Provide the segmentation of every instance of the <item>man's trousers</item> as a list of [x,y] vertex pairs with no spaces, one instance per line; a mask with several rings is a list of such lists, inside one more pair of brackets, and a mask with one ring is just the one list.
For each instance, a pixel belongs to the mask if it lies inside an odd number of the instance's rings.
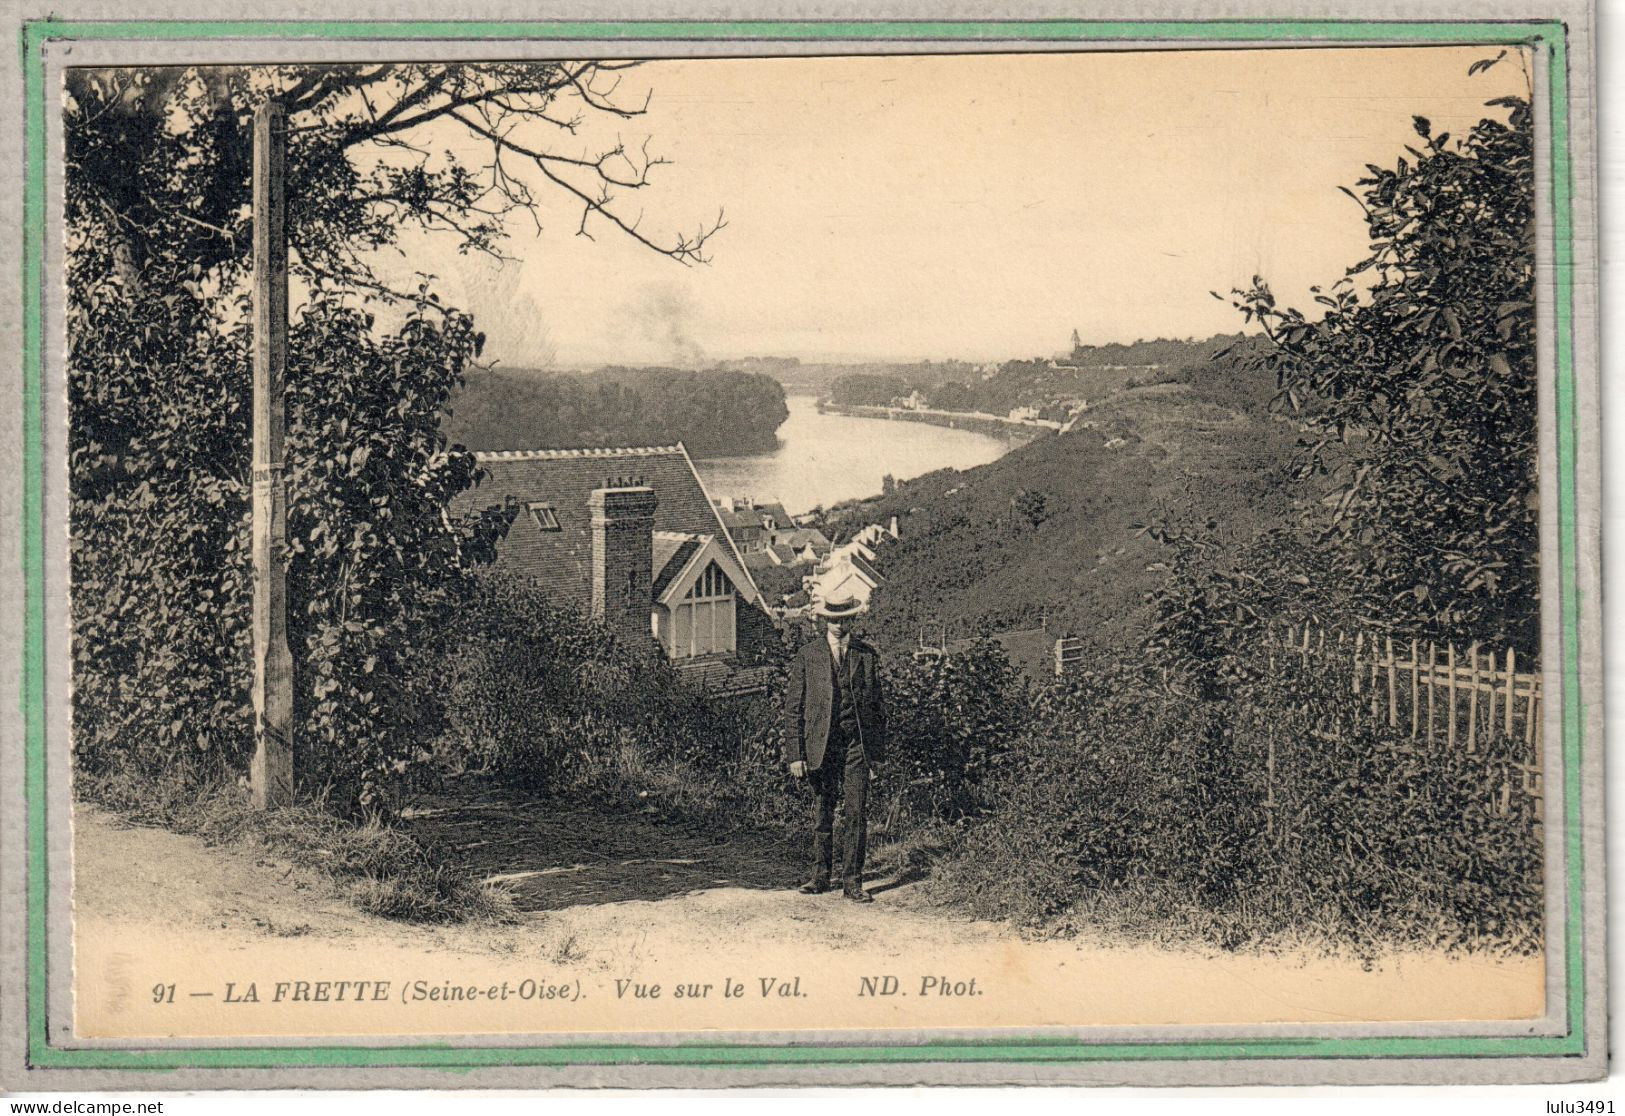
[[839,837],[841,849],[841,881],[847,890],[861,889],[866,851],[867,823],[866,812],[869,772],[862,746],[850,733],[839,727],[834,726],[820,768],[810,775],[815,796],[814,879],[821,882],[831,880],[835,839]]

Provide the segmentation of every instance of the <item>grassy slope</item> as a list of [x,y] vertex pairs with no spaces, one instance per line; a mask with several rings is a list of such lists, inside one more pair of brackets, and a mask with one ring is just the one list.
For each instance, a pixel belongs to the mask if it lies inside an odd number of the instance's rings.
[[[898,514],[903,539],[886,553],[882,570],[888,579],[868,625],[886,645],[913,644],[923,623],[950,620],[950,638],[988,629],[1035,626],[1046,612],[1052,630],[1082,637],[1096,647],[1116,646],[1140,633],[1144,594],[1163,578],[1161,545],[1135,532],[1135,525],[1158,519],[1195,516],[1217,520],[1222,530],[1243,537],[1291,512],[1291,500],[1281,481],[1297,435],[1290,425],[1271,420],[1261,405],[1270,388],[1247,377],[1229,360],[1179,372],[1178,381],[1120,390],[1097,403],[1077,428],[1018,449],[999,461],[968,472],[942,471],[906,483],[894,494],[837,512],[845,529]],[[1044,497],[1044,518],[1035,526],[1014,501],[1024,490]]]

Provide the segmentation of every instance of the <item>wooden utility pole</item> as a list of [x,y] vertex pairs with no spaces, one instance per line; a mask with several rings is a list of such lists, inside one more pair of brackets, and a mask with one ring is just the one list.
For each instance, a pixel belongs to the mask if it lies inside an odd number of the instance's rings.
[[288,324],[288,287],[285,215],[286,108],[273,100],[256,108],[253,138],[253,316],[252,546],[255,749],[251,767],[252,804],[257,811],[291,804],[293,799],[293,665],[287,639],[286,563],[286,493],[283,461],[285,384]]

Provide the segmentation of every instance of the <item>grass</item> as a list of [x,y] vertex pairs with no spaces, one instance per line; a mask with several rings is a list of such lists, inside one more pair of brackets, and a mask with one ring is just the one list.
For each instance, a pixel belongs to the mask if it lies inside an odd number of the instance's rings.
[[140,782],[125,774],[80,781],[79,796],[112,810],[131,823],[157,826],[222,847],[259,847],[330,881],[336,891],[358,909],[380,917],[412,923],[513,922],[516,918],[512,897],[504,888],[469,877],[413,838],[377,820],[350,821],[322,811],[320,802],[261,812],[249,809],[243,788],[221,781],[196,782],[174,773],[156,782]]

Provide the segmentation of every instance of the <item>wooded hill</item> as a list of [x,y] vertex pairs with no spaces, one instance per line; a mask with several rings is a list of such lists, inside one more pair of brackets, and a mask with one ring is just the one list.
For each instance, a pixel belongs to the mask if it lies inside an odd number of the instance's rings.
[[1202,340],[1160,339],[1077,347],[1070,356],[1054,360],[1040,357],[1005,361],[989,376],[977,366],[949,363],[933,365],[896,366],[880,372],[857,368],[831,382],[829,393],[835,403],[881,406],[917,390],[927,406],[945,410],[1002,414],[1019,407],[1035,407],[1048,417],[1064,419],[1077,400],[1094,401],[1125,389],[1176,379],[1183,369],[1206,362],[1241,341],[1241,335],[1222,335]]
[[500,450],[670,444],[680,441],[697,457],[769,452],[778,446],[776,431],[788,415],[782,386],[768,375],[719,369],[696,370],[658,367],[611,367],[588,373],[552,373],[520,368],[469,372],[464,388],[451,400],[442,427],[449,440],[475,450]]
[[1143,634],[1144,596],[1166,577],[1168,554],[1139,527],[1152,522],[1214,522],[1221,536],[1245,539],[1292,514],[1295,491],[1286,478],[1299,431],[1266,411],[1275,386],[1267,377],[1242,371],[1239,351],[1169,372],[1162,382],[1120,390],[1094,405],[1069,432],[1042,438],[989,465],[964,472],[944,470],[902,483],[892,494],[833,510],[830,527],[844,535],[866,523],[899,516],[902,540],[887,552],[882,570],[887,578],[868,623],[875,636],[890,647],[915,643],[923,626],[949,621],[949,639],[987,631],[1036,626],[1046,617],[1053,632],[1081,637],[1094,647],[1109,648],[1137,641]]

